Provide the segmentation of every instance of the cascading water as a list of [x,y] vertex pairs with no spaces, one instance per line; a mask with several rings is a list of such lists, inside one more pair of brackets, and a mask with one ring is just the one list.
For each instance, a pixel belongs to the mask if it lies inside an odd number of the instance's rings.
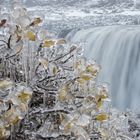
[[67,37],[71,39],[74,42],[84,42],[86,43],[86,47],[84,49],[84,54],[88,59],[91,58],[95,59],[101,66],[102,68],[100,75],[99,73],[98,82],[102,81],[107,82],[108,82],[110,86],[110,90],[112,95],[112,99],[113,105],[122,110],[129,108],[133,110],[133,111],[140,112],[140,79],[139,75],[140,71],[140,26],[108,26],[106,27],[97,27],[88,29],[84,29],[77,32],[72,38],[71,34],[70,33]]

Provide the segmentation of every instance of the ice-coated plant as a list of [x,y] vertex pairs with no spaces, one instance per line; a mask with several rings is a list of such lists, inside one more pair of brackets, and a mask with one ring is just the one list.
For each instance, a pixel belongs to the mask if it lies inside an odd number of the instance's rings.
[[116,140],[131,139],[128,131],[129,127],[128,123],[134,123],[128,119],[128,113],[121,113],[112,109],[106,84],[98,85],[96,83],[96,77],[101,67],[93,60],[88,62],[82,55],[82,50],[80,45],[73,44],[62,38],[58,38],[47,31],[43,24],[43,19],[40,17],[30,17],[26,9],[18,2],[14,1],[12,7],[7,14],[1,11],[0,24],[0,140],[6,139],[21,140],[98,140]]

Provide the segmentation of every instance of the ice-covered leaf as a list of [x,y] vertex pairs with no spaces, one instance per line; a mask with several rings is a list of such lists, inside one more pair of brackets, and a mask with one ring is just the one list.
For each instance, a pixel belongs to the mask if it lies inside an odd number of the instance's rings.
[[9,126],[15,124],[20,120],[20,116],[18,115],[16,110],[14,109],[16,108],[11,107],[11,109],[10,109],[4,113],[3,118],[4,116],[4,121],[6,124],[6,126]]
[[100,108],[101,107],[103,102],[102,97],[103,96],[97,95],[96,94],[95,99],[97,108]]
[[4,89],[9,87],[13,85],[13,82],[9,80],[1,80],[0,83],[0,89]]
[[44,58],[40,58],[39,61],[43,66],[46,70],[47,69],[49,64],[49,61],[48,60]]
[[0,126],[0,140],[4,140],[5,138],[6,133],[6,129],[2,126]]
[[81,84],[85,84],[83,83],[90,81],[92,77],[91,75],[84,72],[80,73],[79,78],[77,78],[77,82]]
[[30,41],[35,41],[36,40],[36,36],[35,36],[34,32],[30,31],[27,31],[26,36]]
[[108,133],[107,129],[99,128],[99,132],[100,132],[103,139],[109,139],[109,131]]
[[57,67],[53,67],[53,74],[56,75],[58,71],[58,68]]
[[68,93],[67,88],[64,86],[60,88],[59,91],[58,100],[62,102],[66,100],[66,97]]
[[97,65],[93,65],[91,64],[86,67],[86,71],[90,73],[94,76],[96,76],[100,69],[101,68]]
[[104,121],[108,119],[108,115],[105,113],[100,113],[102,114],[99,114],[94,118],[98,121]]
[[31,98],[31,93],[27,91],[23,91],[25,90],[21,91],[20,94],[19,92],[17,96],[18,100],[19,100],[23,103],[28,103],[28,102]]
[[45,47],[49,48],[54,46],[56,42],[53,40],[45,40],[42,45],[44,47]]
[[81,74],[80,77],[81,78],[86,81],[88,81],[92,78],[91,75],[87,74]]
[[5,19],[4,19],[0,21],[0,27],[4,26],[7,20]]
[[40,17],[36,17],[36,19],[35,17],[33,21],[30,25],[30,26],[34,26],[37,25],[42,22],[42,19]]
[[108,91],[107,87],[103,86],[99,86],[101,87],[98,87],[98,93],[99,91],[98,96],[100,96],[101,99],[106,99],[108,96]]
[[60,39],[56,41],[57,46],[58,45],[61,45],[66,44],[66,40],[64,39]]
[[67,133],[71,131],[73,125],[72,122],[67,123],[64,127],[64,132]]

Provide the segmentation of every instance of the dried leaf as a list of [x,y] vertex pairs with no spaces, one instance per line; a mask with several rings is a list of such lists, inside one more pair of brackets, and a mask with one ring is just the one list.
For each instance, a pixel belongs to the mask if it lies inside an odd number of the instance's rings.
[[97,108],[100,108],[101,107],[103,102],[102,99],[103,99],[102,96],[98,95],[96,95],[95,98]]
[[72,122],[70,122],[66,124],[64,128],[65,133],[66,133],[70,132],[73,125]]
[[23,92],[19,93],[19,95],[17,96],[20,101],[24,103],[27,103],[31,98],[31,94],[25,91],[21,91]]
[[100,108],[102,106],[103,100],[107,98],[107,94],[105,93],[100,92],[102,93],[97,95],[96,94],[95,99],[97,108]]
[[0,21],[0,27],[4,26],[7,20],[5,19],[4,19]]
[[64,101],[66,100],[67,92],[67,91],[66,87],[62,87],[59,91],[59,93],[58,97],[59,101],[63,102]]
[[17,43],[21,40],[22,36],[17,35],[17,38],[16,43]]
[[101,107],[103,103],[101,99],[100,101],[96,102],[96,107],[99,108]]
[[83,74],[79,76],[83,79],[83,80],[88,81],[92,78],[89,74]]
[[6,131],[4,127],[0,127],[0,140],[5,140]]
[[34,26],[37,25],[42,22],[42,21],[40,17],[36,17],[38,18],[35,18],[31,24],[30,25],[30,26]]
[[42,47],[46,47],[49,48],[54,46],[55,45],[55,41],[53,40],[45,40],[43,44],[42,43]]
[[88,65],[86,68],[86,72],[88,72],[92,74],[93,76],[97,76],[97,74],[99,71],[100,67],[95,65]]
[[53,74],[56,75],[58,71],[57,67],[53,67]]
[[102,99],[106,99],[108,96],[108,89],[105,87],[103,86],[99,88],[99,94]]
[[15,110],[12,106],[12,108],[5,112],[3,116],[4,116],[4,120],[8,126],[13,123],[11,122],[14,122],[15,118],[14,119],[15,115]]
[[18,123],[20,121],[20,117],[18,115],[16,116],[12,119],[11,118],[10,124],[14,125]]
[[10,87],[13,83],[12,81],[8,80],[4,80],[0,81],[0,87],[1,89]]
[[60,113],[57,120],[57,124],[59,124],[60,125],[65,118],[65,115],[61,113],[61,115]]
[[35,35],[32,31],[28,31],[26,34],[26,37],[31,41],[35,41],[36,40],[36,36]]
[[98,115],[94,118],[98,121],[104,121],[108,119],[108,115],[104,113]]
[[92,76],[88,74],[82,72],[79,76],[79,78],[77,80],[78,83],[83,84],[88,81],[91,80]]
[[90,102],[88,103],[93,102],[91,103],[95,102],[95,97],[94,96],[90,96],[90,95],[86,97],[86,102]]
[[84,84],[86,81],[81,78],[78,78],[76,81],[80,84]]
[[80,84],[84,84],[84,83],[89,81],[90,79],[91,81],[92,76],[91,75],[84,72],[81,72],[79,75],[79,79],[78,77],[76,81]]

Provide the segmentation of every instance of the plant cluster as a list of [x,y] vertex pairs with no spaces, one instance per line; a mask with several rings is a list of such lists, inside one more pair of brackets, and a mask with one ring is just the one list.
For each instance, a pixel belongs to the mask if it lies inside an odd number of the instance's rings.
[[[120,120],[118,114],[118,119],[114,119],[114,114],[111,109],[110,100],[107,87],[105,84],[101,85],[96,85],[96,77],[101,67],[93,60],[88,62],[82,55],[82,51],[81,46],[68,42],[64,39],[55,37],[42,26],[43,19],[39,17],[29,17],[28,13],[24,7],[18,3],[13,3],[13,9],[7,14],[1,14],[2,19],[0,21],[0,139],[27,140],[80,140],[91,140],[100,139],[105,140],[124,137],[121,135],[122,125],[120,129]],[[125,116],[122,120],[127,122],[127,118]]]

